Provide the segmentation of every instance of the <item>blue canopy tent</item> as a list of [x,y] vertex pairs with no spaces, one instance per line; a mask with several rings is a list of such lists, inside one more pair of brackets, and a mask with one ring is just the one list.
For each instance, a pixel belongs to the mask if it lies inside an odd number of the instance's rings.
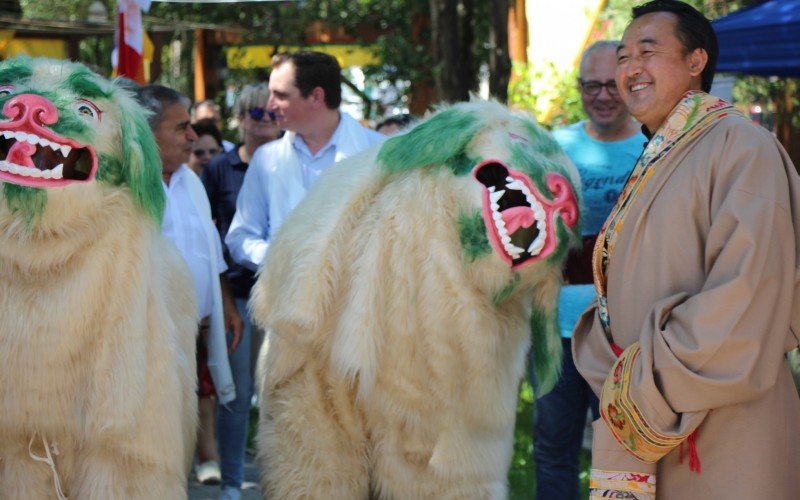
[[754,75],[788,77],[800,77],[800,0],[768,0],[756,5],[745,8],[713,21],[713,25],[719,41],[720,51],[717,67],[718,72],[738,73]]

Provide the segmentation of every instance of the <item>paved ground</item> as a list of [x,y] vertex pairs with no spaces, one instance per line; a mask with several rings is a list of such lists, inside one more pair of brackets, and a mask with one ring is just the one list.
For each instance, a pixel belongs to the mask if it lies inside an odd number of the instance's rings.
[[[245,483],[243,484],[242,495],[242,500],[261,500],[260,490],[258,486],[258,472],[253,460],[253,455],[250,453],[246,453],[245,474]],[[219,495],[220,489],[219,485],[202,485],[198,483],[193,473],[191,474],[189,482],[189,500],[217,500]]]

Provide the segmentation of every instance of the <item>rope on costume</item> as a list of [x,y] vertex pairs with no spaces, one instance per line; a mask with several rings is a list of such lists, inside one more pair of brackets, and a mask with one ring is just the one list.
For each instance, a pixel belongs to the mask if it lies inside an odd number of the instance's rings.
[[28,451],[29,449],[29,455],[33,460],[47,464],[51,468],[53,475],[54,483],[58,500],[69,500],[64,494],[61,485],[60,479],[54,463],[53,455],[58,455],[59,453],[56,443],[49,444],[45,436],[41,435],[45,451],[46,457],[38,456],[33,453],[32,446],[37,433],[35,432],[29,442]]

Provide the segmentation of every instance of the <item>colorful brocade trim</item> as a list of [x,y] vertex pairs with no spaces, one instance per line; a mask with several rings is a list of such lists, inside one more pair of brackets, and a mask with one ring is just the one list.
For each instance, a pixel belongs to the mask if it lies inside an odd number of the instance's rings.
[[613,499],[656,500],[656,475],[630,472],[610,471],[592,469],[589,481],[589,500]]
[[655,431],[644,418],[630,396],[630,386],[634,364],[640,353],[640,347],[638,341],[624,350],[613,366],[610,376],[606,379],[600,395],[600,414],[616,439],[624,448],[638,459],[647,463],[654,463],[664,456],[686,439],[688,435],[676,436],[668,436]]

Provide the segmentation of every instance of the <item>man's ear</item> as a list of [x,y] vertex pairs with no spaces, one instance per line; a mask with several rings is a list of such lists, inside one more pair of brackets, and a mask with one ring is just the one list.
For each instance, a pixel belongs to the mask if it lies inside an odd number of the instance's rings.
[[690,74],[692,77],[701,75],[708,61],[708,55],[705,49],[701,48],[695,48],[689,55],[689,62]]
[[310,96],[312,99],[312,103],[315,108],[320,108],[325,106],[325,92],[323,88],[319,87],[316,87],[311,91]]

